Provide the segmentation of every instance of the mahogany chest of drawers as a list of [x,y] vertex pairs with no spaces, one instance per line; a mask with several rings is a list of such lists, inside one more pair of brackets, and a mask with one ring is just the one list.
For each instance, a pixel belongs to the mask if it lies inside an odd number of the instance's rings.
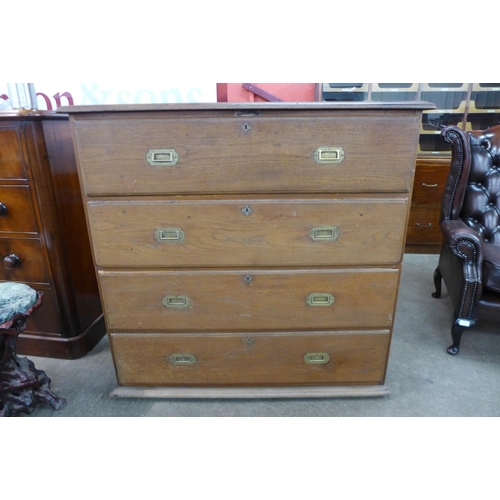
[[408,231],[405,252],[410,253],[439,253],[442,243],[442,235],[439,223],[441,212],[441,202],[450,166],[450,158],[418,158],[416,164],[415,179],[408,226]]
[[93,253],[118,382],[114,395],[168,397],[359,396],[387,394],[385,381],[415,165],[421,114],[428,102],[350,104],[300,103],[74,106],[59,109],[70,115]]
[[0,117],[0,257],[0,280],[26,283],[44,294],[42,305],[29,319],[27,328],[19,337],[16,348],[20,354],[72,359],[82,357],[97,344],[106,333],[86,225],[69,120],[67,116],[48,112],[17,114],[13,112],[1,112]]

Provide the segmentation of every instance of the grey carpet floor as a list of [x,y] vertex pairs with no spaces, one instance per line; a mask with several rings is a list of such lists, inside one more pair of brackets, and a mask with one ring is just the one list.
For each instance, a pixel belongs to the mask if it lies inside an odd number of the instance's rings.
[[115,398],[108,396],[115,386],[115,374],[108,342],[105,337],[86,357],[76,360],[62,360],[32,357],[36,367],[45,371],[52,381],[51,388],[57,395],[67,399],[66,407],[58,411],[40,404],[29,417],[205,417],[410,417],[423,417],[500,416],[500,333],[495,325],[479,325],[463,335],[460,354],[452,357],[445,352],[450,342],[452,307],[445,287],[441,299],[432,298],[433,285],[432,276],[439,256],[405,254],[386,382],[391,393],[387,396],[371,398],[208,400]]

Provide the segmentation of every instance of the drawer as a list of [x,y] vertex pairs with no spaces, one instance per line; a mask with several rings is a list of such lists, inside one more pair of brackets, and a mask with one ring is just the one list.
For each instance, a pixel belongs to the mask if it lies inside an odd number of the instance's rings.
[[37,226],[31,200],[29,186],[0,186],[0,232],[16,232],[37,233]]
[[442,235],[439,223],[440,213],[440,205],[428,206],[416,206],[412,205],[408,225],[407,244],[425,244],[440,245],[442,241]]
[[205,270],[175,271],[99,271],[101,291],[109,329],[113,331],[237,331],[304,329],[361,328],[387,328],[392,324],[399,273],[398,269],[256,270],[231,270],[210,271]]
[[16,125],[8,126],[4,125],[0,125],[0,179],[26,179],[26,173],[21,138],[21,125]]
[[412,203],[417,204],[440,204],[443,194],[449,171],[449,165],[445,165],[441,164],[433,165],[420,164],[417,162],[412,200]]
[[[41,243],[39,239],[0,238],[0,258],[2,261],[0,264],[0,280],[26,282],[49,283],[49,278],[44,262]],[[11,268],[7,268],[5,259],[13,254],[11,261],[14,262],[18,259],[17,264]]]
[[61,314],[55,290],[51,289],[51,290],[35,287],[36,290],[43,292],[42,306],[33,313],[29,318],[27,323],[27,327],[23,335],[63,335],[67,334],[67,329],[64,329],[61,323]]
[[88,209],[95,259],[98,266],[165,267],[240,266],[313,266],[374,264],[391,264],[399,262],[404,237],[408,202],[406,198],[392,199],[218,199],[195,200],[95,202],[88,203]]
[[[75,120],[75,131],[84,191],[89,195],[206,193],[319,192],[408,192],[413,177],[419,117],[400,113],[389,114],[385,112],[367,111],[360,116],[338,111],[332,117],[324,114],[272,116],[235,117],[233,112],[219,113],[218,117],[199,116],[195,118],[184,118],[176,113],[158,114],[154,117],[138,119],[136,115],[124,113],[121,119],[111,118]],[[318,163],[314,157],[318,148],[342,148],[344,157],[341,163]],[[172,165],[151,165],[148,161],[148,153],[164,149],[170,151],[163,155],[166,160],[171,159]]]
[[212,385],[293,385],[344,384],[375,384],[383,382],[389,341],[389,331],[291,333],[213,334],[209,335],[183,334],[114,334],[110,336],[119,384],[152,386],[159,385],[207,386]]

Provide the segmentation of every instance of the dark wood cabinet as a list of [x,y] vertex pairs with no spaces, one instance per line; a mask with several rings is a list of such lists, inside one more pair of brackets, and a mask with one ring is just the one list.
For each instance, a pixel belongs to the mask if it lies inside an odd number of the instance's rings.
[[442,235],[439,223],[441,208],[441,201],[450,165],[450,158],[417,158],[416,165],[414,183],[408,226],[405,252],[410,253],[439,253],[442,241]]
[[423,111],[422,120],[420,128],[414,188],[409,218],[407,238],[405,251],[409,253],[439,253],[441,246],[442,236],[439,224],[441,199],[451,160],[450,145],[442,139],[441,132],[446,126],[455,125],[465,131],[485,129],[500,124],[500,83],[456,83],[323,83],[319,85],[319,100],[330,102],[360,102],[371,101],[378,102],[395,101],[408,102],[419,100],[433,103],[436,108]]
[[42,306],[30,317],[27,328],[18,339],[17,350],[19,354],[72,359],[84,356],[106,333],[80,192],[76,163],[68,117],[48,112],[21,114],[0,112],[0,259],[0,281],[18,281],[28,284],[44,294]]

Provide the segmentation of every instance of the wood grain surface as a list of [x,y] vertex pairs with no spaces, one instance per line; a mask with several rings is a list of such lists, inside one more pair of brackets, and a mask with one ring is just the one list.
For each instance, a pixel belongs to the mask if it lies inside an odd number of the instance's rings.
[[[419,123],[418,117],[401,114],[388,115],[378,110],[364,112],[362,131],[359,125],[359,116],[339,113],[328,116],[303,116],[299,114],[290,118],[267,116],[235,117],[232,113],[219,117],[205,116],[201,119],[166,115],[161,119],[150,116],[138,120],[133,114],[128,119],[84,120],[74,122],[85,191],[88,195],[163,194],[206,192],[212,193],[315,192],[408,192],[411,186],[416,152],[415,136]],[[151,166],[147,161],[148,150],[161,148],[174,149],[180,158],[175,166]],[[345,159],[340,164],[317,164],[314,159],[314,151],[320,147],[343,147]]]
[[[305,266],[397,264],[400,259],[404,237],[408,203],[407,198],[393,199],[334,199],[327,197],[313,199],[281,198],[251,199],[214,199],[209,197],[194,200],[186,199],[91,202],[87,205],[96,264],[103,267],[141,267],[266,266]],[[170,240],[158,242],[154,235],[158,228],[179,228],[184,232],[182,241]],[[316,227],[333,227],[339,230],[338,238],[331,241],[314,240],[311,231]]]
[[37,233],[37,226],[34,212],[31,200],[30,189],[28,186],[0,186],[0,202],[7,207],[7,213],[0,216],[0,232],[10,232],[33,233]]
[[[171,331],[264,330],[353,328],[389,328],[392,323],[399,276],[398,269],[343,269],[295,270],[264,270],[249,269],[234,271],[136,271],[99,271],[101,289],[108,327],[112,331]],[[310,293],[326,293],[334,295],[334,303],[329,306],[310,306],[307,301]],[[162,301],[167,296],[189,296],[190,303],[187,308],[167,308]]]
[[[111,344],[117,360],[116,365],[119,383],[135,385],[203,386],[210,385],[267,385],[370,384],[382,383],[385,373],[385,366],[389,342],[389,331],[384,330],[360,332],[270,333],[212,335],[174,334],[163,335],[111,334]],[[172,364],[169,356],[182,353],[194,356],[195,361],[193,365],[180,366]],[[331,359],[325,364],[307,364],[304,359],[306,353],[327,353]]]

